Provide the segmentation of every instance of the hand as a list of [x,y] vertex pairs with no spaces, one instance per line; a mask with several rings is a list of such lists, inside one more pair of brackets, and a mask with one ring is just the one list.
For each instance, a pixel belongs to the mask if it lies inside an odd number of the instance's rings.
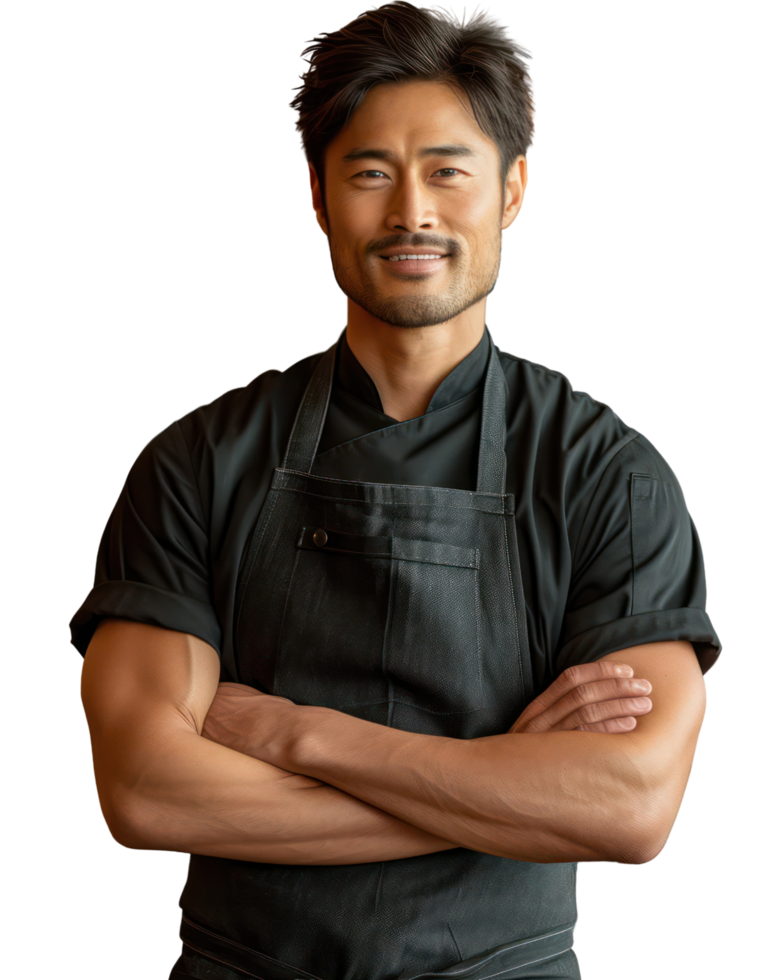
[[206,738],[242,753],[274,764],[270,743],[275,737],[284,733],[286,726],[282,716],[294,702],[281,697],[265,694],[250,686],[232,682],[220,682],[207,714],[201,734]]
[[[636,717],[646,714],[652,709],[652,702],[646,695],[651,692],[651,684],[646,680],[633,677],[633,668],[611,661],[603,660],[569,667],[538,697],[528,705],[509,731],[511,733],[543,733],[557,731],[588,731],[608,733],[621,733],[631,731],[636,725]],[[619,667],[626,672],[625,676],[617,674]]]

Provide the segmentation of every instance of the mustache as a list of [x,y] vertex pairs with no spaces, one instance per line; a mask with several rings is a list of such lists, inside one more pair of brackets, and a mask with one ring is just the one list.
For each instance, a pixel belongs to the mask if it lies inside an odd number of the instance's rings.
[[412,233],[414,234],[392,235],[383,238],[369,241],[365,248],[366,254],[371,255],[390,248],[399,247],[425,247],[430,246],[443,252],[447,252],[452,255],[457,255],[461,252],[460,244],[455,240],[433,234],[423,233]]

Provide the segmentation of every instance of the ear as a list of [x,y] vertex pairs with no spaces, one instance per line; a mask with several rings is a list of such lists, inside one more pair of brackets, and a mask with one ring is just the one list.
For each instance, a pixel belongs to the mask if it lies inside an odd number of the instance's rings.
[[310,196],[310,209],[313,213],[313,219],[316,223],[317,228],[326,239],[329,239],[329,227],[327,223],[327,214],[324,205],[324,201],[315,168],[307,163],[308,173],[308,192]]
[[525,205],[525,200],[528,194],[528,186],[531,182],[531,162],[527,156],[519,156],[509,169],[504,190],[505,201],[502,226],[505,232],[516,225]]

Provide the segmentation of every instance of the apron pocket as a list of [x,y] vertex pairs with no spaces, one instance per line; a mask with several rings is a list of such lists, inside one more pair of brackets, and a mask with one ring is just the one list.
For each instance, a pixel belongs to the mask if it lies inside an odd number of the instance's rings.
[[328,528],[301,527],[297,541],[297,559],[288,594],[275,675],[274,693],[295,701],[335,708],[366,719],[416,730],[438,733],[443,725],[438,716],[457,716],[484,706],[481,660],[478,574],[479,550],[439,542],[349,534]]

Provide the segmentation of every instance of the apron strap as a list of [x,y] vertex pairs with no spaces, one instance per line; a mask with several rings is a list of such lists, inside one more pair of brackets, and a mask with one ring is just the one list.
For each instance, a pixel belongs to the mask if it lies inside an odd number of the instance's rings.
[[[477,491],[504,495],[506,480],[506,412],[507,386],[495,346],[488,332],[490,354],[484,387],[477,484]],[[300,404],[291,433],[281,469],[310,474],[323,430],[330,398],[337,347],[335,343],[323,356],[310,381]]]

